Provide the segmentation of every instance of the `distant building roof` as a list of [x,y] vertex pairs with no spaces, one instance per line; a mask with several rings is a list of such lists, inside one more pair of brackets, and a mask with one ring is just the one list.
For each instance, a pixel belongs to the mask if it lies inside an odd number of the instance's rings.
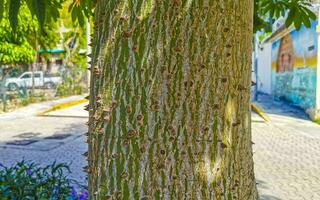
[[62,49],[58,48],[54,48],[56,49],[40,49],[39,51],[40,55],[42,53],[65,53],[66,51]]

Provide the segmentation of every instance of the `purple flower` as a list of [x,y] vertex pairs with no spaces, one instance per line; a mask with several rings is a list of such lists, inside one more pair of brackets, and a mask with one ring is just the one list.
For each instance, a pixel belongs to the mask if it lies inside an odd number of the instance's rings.
[[33,171],[31,171],[33,170],[29,168],[27,171],[27,175],[31,175]]
[[53,194],[55,194],[55,195],[59,193],[59,188],[56,184],[53,189]]
[[87,191],[82,192],[79,196],[78,199],[79,200],[86,200],[88,198],[89,194]]
[[74,186],[73,188],[72,186],[71,192],[71,196],[72,198],[76,198],[77,197],[77,193]]

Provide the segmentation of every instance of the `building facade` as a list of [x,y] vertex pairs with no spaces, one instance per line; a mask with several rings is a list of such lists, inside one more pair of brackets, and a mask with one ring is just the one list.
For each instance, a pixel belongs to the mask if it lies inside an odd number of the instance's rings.
[[281,28],[269,37],[265,41],[261,47],[257,52],[258,54],[258,91],[272,95],[274,99],[284,101],[301,108],[305,110],[312,119],[319,118],[320,102],[320,67],[319,56],[320,54],[318,49],[319,37],[317,30],[318,25],[317,21],[312,21],[311,28],[302,27],[299,31],[292,28]]

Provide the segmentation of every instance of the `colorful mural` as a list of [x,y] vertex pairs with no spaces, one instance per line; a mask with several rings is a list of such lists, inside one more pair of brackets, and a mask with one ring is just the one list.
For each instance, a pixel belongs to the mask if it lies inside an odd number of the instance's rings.
[[276,41],[272,45],[272,77],[271,81],[272,85],[272,93],[275,99],[288,101],[289,102],[304,109],[312,108],[315,107],[316,99],[317,64],[317,34],[316,30],[317,22],[313,20],[312,24],[312,28],[308,29],[303,27],[298,31],[295,30]]

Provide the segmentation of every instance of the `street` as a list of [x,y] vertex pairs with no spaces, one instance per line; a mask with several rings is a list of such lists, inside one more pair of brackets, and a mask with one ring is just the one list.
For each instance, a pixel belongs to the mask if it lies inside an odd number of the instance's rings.
[[255,165],[255,173],[258,184],[258,188],[261,200],[320,200],[320,126],[308,120],[305,114],[301,111],[281,103],[275,103],[267,99],[263,99],[258,103],[266,112],[270,119],[270,123],[265,123],[254,114],[252,118],[253,141],[255,144],[253,148]]
[[[266,112],[270,119],[270,122],[266,123],[256,114],[252,114],[252,129],[254,148],[255,173],[257,181],[257,185],[261,200],[320,200],[320,126],[313,123],[305,118],[304,113],[291,107],[280,104],[275,104],[267,100],[263,100],[258,103]],[[41,164],[49,164],[55,161],[60,162],[71,163],[71,167],[72,173],[70,177],[77,180],[82,184],[85,184],[85,175],[82,171],[82,167],[86,165],[86,161],[82,155],[87,149],[83,133],[85,133],[87,128],[84,124],[87,120],[86,113],[83,109],[84,104],[83,104],[57,111],[52,112],[47,116],[33,116],[32,111],[45,107],[42,105],[33,105],[34,109],[28,108],[17,110],[14,116],[12,113],[0,115],[0,163],[7,165],[11,165],[23,159],[27,160],[31,160]]]
[[82,185],[86,184],[85,179],[85,175],[82,171],[82,167],[85,166],[85,159],[82,155],[87,149],[86,144],[84,141],[84,134],[88,128],[84,125],[87,120],[86,113],[83,109],[84,104],[77,105],[66,109],[52,112],[47,116],[35,116],[34,113],[40,109],[46,108],[45,103],[41,103],[37,105],[32,105],[7,114],[0,115],[0,163],[8,166],[22,160],[22,159],[32,161],[42,165],[51,164],[55,161],[59,163],[70,163],[70,168],[72,172],[69,177],[76,180]]

